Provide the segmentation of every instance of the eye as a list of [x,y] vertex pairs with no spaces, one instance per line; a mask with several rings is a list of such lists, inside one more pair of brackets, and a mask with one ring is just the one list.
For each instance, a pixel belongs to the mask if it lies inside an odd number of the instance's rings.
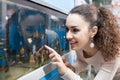
[[72,32],[76,33],[80,31],[79,29],[72,29]]

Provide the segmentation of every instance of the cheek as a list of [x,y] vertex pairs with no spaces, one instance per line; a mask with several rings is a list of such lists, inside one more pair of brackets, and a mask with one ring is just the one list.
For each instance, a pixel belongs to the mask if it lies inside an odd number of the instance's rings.
[[89,37],[88,33],[81,33],[76,36],[77,41],[81,44],[87,44],[89,41]]

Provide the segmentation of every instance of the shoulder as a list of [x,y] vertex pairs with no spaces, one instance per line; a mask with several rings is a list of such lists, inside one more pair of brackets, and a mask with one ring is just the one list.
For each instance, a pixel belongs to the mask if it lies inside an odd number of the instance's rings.
[[120,68],[120,55],[118,56],[113,60],[112,61],[108,61],[103,64],[101,69],[105,70],[106,72],[106,70],[112,72],[110,71],[118,70],[116,69]]

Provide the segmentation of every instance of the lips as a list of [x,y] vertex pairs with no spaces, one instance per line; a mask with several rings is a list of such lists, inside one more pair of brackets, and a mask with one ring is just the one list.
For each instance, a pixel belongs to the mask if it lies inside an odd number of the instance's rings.
[[72,46],[74,46],[78,43],[76,42],[70,42],[71,47]]

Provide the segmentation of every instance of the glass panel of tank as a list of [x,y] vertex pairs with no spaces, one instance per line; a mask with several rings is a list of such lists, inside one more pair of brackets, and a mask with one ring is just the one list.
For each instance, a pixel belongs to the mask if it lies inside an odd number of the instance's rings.
[[45,44],[48,45],[53,48],[59,53],[62,55],[66,53],[65,52],[69,51],[69,46],[65,36],[66,32],[65,27],[65,19],[60,18],[56,17],[53,14],[54,18],[50,15],[39,10],[23,5],[16,4],[9,1],[0,1],[0,44],[0,79],[3,80],[14,80],[19,77],[32,71],[39,67],[40,67],[48,63],[49,63],[49,56],[48,58],[49,53],[43,47]]

